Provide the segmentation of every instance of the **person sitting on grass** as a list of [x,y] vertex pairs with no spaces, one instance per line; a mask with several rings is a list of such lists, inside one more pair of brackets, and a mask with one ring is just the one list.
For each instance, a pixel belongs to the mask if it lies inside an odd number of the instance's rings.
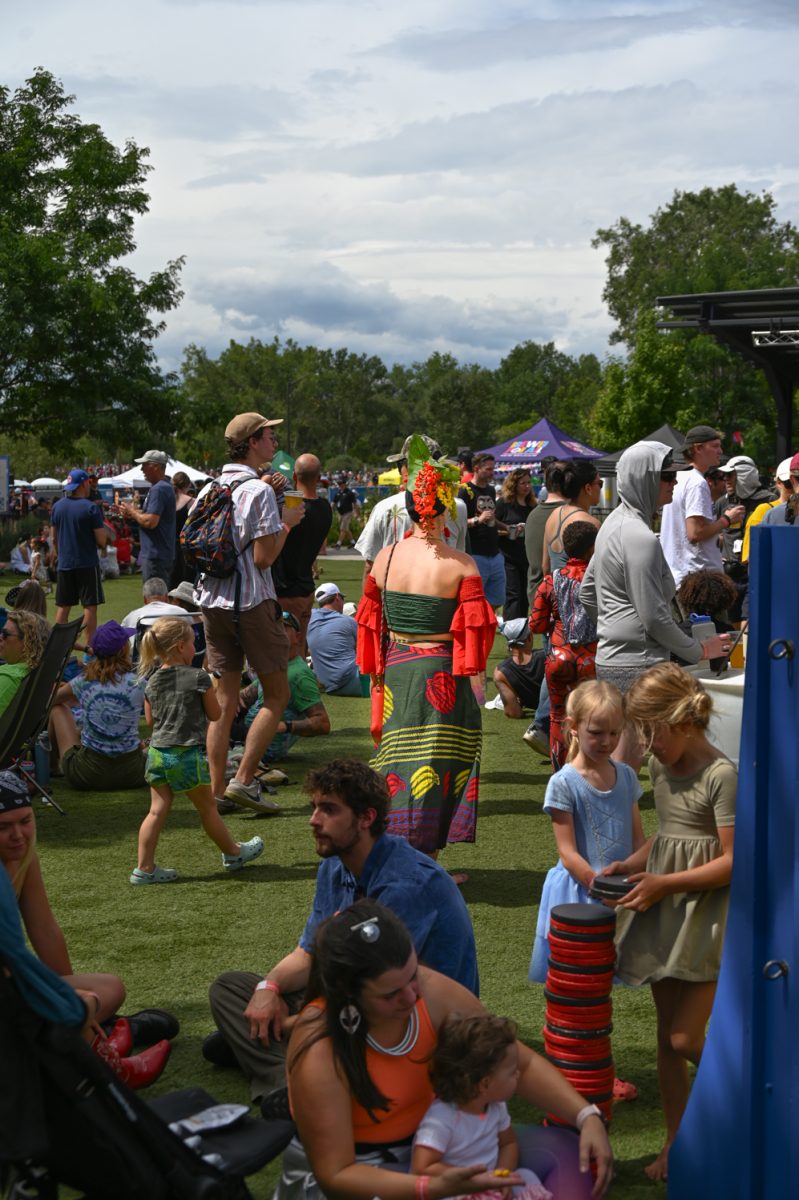
[[203,1055],[217,1066],[239,1067],[249,1080],[254,1102],[266,1096],[264,1115],[278,1116],[282,1110],[268,1095],[285,1085],[286,1044],[310,974],[314,936],[321,921],[349,904],[358,893],[379,900],[400,916],[408,927],[421,961],[476,993],[479,989],[474,934],[469,913],[455,882],[432,858],[410,846],[406,839],[385,833],[391,803],[385,778],[356,759],[341,759],[308,773],[306,785],[311,805],[310,824],[317,854],[321,859],[313,904],[298,945],[261,978],[252,972],[228,971],[216,979],[210,989],[210,1006],[218,1029],[204,1040]]
[[[86,1005],[88,1015],[84,1027],[85,1035],[102,1058],[133,1088],[146,1086],[160,1076],[170,1052],[169,1039],[178,1032],[178,1023],[172,1015],[161,1010],[145,1010],[128,1018],[113,1019],[125,998],[125,985],[118,976],[106,973],[74,973],[63,932],[51,909],[36,848],[36,823],[30,796],[24,783],[12,771],[0,771],[0,867],[11,883],[30,944],[38,959],[68,984]],[[130,1051],[135,1041],[152,1047],[146,1053],[131,1056]],[[111,1029],[107,1037],[103,1025]]]
[[499,630],[508,642],[509,657],[505,659],[494,669],[493,679],[498,691],[498,696],[494,702],[488,702],[485,707],[503,708],[506,718],[523,719],[525,708],[535,711],[538,705],[541,686],[544,676],[546,656],[543,650],[533,651],[533,634],[526,616],[499,623]]
[[139,675],[147,678],[144,703],[146,721],[153,727],[147,758],[145,777],[150,787],[151,805],[138,833],[138,864],[129,877],[130,884],[141,885],[174,882],[178,877],[177,870],[156,866],[155,852],[176,792],[185,792],[199,814],[204,831],[222,852],[224,871],[235,872],[262,853],[264,845],[260,836],[243,843],[234,841],[217,812],[210,785],[210,775],[204,749],[207,720],[219,720],[221,710],[208,672],[191,666],[194,653],[194,639],[191,627],[179,617],[158,619],[143,635],[140,651]]
[[4,626],[0,630],[0,656],[4,660],[0,666],[0,715],[7,709],[26,676],[39,666],[49,637],[50,626],[42,617],[31,612],[14,610],[9,613]]
[[47,604],[45,592],[39,583],[34,580],[28,580],[10,589],[6,596],[6,602],[11,609],[20,610],[34,613],[46,619],[47,615]]
[[[98,627],[94,633],[90,650],[92,657],[81,673],[59,687],[50,717],[51,736],[57,747],[61,767],[69,785],[77,790],[123,790],[145,787],[144,759],[138,725],[143,713],[144,681],[137,678],[132,669],[129,639],[135,630],[112,620]],[[82,708],[82,726],[80,732],[70,706]]]
[[[288,783],[288,775],[271,765],[285,757],[298,738],[311,738],[330,735],[331,729],[330,719],[322,699],[316,678],[301,654],[302,634],[300,621],[293,613],[286,611],[281,615],[289,641],[289,661],[287,671],[289,690],[289,702],[284,711],[275,736],[261,758],[268,770],[259,772],[258,777],[263,784],[271,785]],[[264,698],[260,683],[257,679],[240,692],[240,715],[232,728],[232,740],[242,742]],[[230,813],[239,810],[235,802],[223,799],[216,802],[219,813]],[[279,812],[279,806],[265,794],[261,803]]]

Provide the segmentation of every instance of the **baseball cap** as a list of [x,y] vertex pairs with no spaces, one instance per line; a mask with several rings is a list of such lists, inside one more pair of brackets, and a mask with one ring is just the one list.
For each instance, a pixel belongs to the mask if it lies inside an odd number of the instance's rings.
[[151,463],[155,463],[164,466],[168,464],[169,458],[167,454],[163,451],[153,449],[146,451],[144,455],[133,460],[138,464]]
[[437,459],[441,457],[442,453],[440,446],[436,441],[427,435],[424,434],[416,435],[411,434],[405,440],[401,452],[399,453],[387,456],[386,461],[393,463],[402,461],[407,459],[412,439],[415,436],[420,436],[426,444],[433,458]]
[[91,649],[95,656],[101,658],[114,656],[136,632],[135,628],[121,626],[116,620],[111,620],[97,627],[91,642]]
[[528,618],[520,617],[501,623],[500,630],[503,636],[507,639],[509,647],[516,645],[523,645],[531,634]]
[[283,423],[283,419],[269,419],[256,412],[249,412],[236,415],[227,425],[224,435],[226,440],[234,444],[246,441],[249,437],[253,436],[265,428],[275,426]]
[[790,471],[792,475],[799,473],[799,453],[793,455],[790,462]]
[[323,603],[336,597],[343,594],[340,590],[337,585],[331,582],[326,582],[318,587],[315,592],[315,600],[319,603]]
[[777,467],[775,472],[775,476],[780,482],[787,483],[790,481],[792,465],[793,459],[789,457],[782,460]]
[[0,813],[12,812],[24,807],[32,807],[32,800],[25,783],[12,770],[1,770],[0,775]]
[[725,463],[716,468],[723,473],[730,473],[736,470],[737,467],[744,465],[756,468],[754,460],[747,456],[733,456]]
[[64,486],[64,491],[70,493],[76,490],[83,483],[89,479],[89,475],[85,470],[76,468],[70,471]]
[[707,425],[698,425],[688,430],[684,438],[683,447],[699,444],[715,440],[723,440],[723,434],[717,430]]

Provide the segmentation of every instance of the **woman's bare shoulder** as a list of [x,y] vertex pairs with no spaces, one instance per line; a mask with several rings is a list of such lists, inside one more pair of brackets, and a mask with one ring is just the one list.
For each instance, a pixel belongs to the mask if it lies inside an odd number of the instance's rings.
[[418,972],[420,991],[433,1025],[437,1029],[450,1012],[469,1013],[480,1013],[485,1012],[483,1005],[466,987],[430,968],[420,965]]

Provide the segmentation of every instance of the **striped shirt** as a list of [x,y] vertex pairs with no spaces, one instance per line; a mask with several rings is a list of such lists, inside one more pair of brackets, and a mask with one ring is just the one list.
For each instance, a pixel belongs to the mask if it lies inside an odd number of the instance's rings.
[[[245,479],[233,492],[234,524],[234,538],[239,554],[237,572],[241,579],[240,610],[246,610],[276,596],[270,569],[256,567],[253,555],[253,540],[267,534],[279,534],[283,526],[273,487],[261,481],[253,469],[241,463],[227,463],[222,469],[218,482],[231,483]],[[236,573],[223,580],[201,575],[195,591],[201,608],[234,609]],[[193,508],[211,485],[209,484],[199,494]]]

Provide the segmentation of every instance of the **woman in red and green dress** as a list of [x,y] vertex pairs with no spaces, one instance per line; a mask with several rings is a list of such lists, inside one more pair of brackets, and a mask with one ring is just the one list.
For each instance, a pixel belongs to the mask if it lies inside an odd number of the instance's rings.
[[401,541],[383,549],[374,562],[357,615],[359,625],[358,662],[361,671],[372,675],[372,732],[378,747],[371,765],[386,777],[393,802],[388,832],[406,837],[417,848],[433,855],[449,842],[473,842],[475,838],[481,745],[481,715],[468,678],[484,669],[496,628],[496,617],[485,599],[477,566],[471,557],[446,545],[445,514],[453,504],[459,480],[457,468],[430,460],[427,446],[420,438],[411,443],[406,503],[412,522],[411,532]]

